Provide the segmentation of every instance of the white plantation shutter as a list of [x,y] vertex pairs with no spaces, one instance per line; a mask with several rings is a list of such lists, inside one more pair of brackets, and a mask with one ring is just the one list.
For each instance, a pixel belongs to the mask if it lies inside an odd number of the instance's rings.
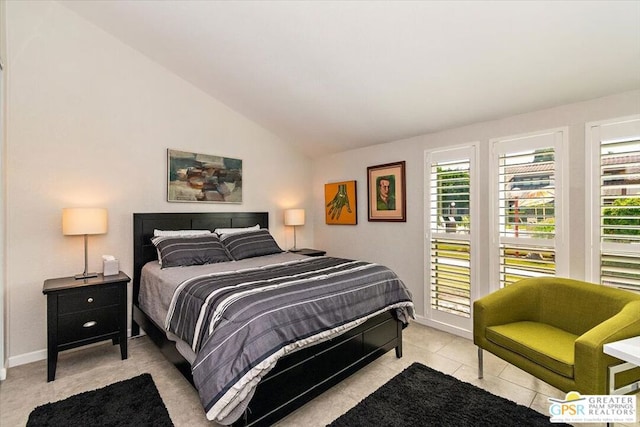
[[431,252],[430,261],[430,277],[431,309],[437,310],[464,317],[470,317],[470,306],[471,302],[470,295],[471,280],[470,271],[470,254],[471,250],[470,243],[466,241],[460,241],[433,237],[430,241]]
[[591,193],[592,197],[591,237],[592,247],[591,255],[592,273],[591,280],[607,285],[640,291],[640,118],[598,125],[587,126],[587,135],[591,137],[591,168],[593,172]]
[[604,251],[601,255],[601,283],[607,285],[625,288],[631,290],[640,291],[640,258],[637,253],[628,253],[609,251]]
[[428,296],[428,308],[430,320],[471,331],[471,308],[475,258],[472,236],[472,225],[474,221],[475,197],[473,197],[475,150],[475,146],[427,153],[426,172],[425,210],[428,214],[426,221],[427,253],[426,266],[428,277],[425,289]]
[[[566,132],[562,130],[557,130],[529,136],[504,139],[493,141],[493,147],[497,171],[497,201],[494,212],[495,229],[494,236],[497,255],[497,271],[496,280],[499,287],[504,287],[524,278],[559,275],[558,260],[567,260],[567,255],[559,252],[559,246],[563,248],[561,235],[562,225],[562,177],[560,165],[563,157],[563,143]],[[564,264],[560,270],[566,271]]]

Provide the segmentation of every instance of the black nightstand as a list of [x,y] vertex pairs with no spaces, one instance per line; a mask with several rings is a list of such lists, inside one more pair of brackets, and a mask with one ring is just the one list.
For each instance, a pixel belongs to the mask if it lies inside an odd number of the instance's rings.
[[123,361],[127,356],[127,284],[131,279],[121,271],[118,275],[106,276],[100,274],[94,278],[76,280],[74,277],[68,277],[44,280],[43,293],[47,295],[48,372],[46,381],[54,381],[58,352],[111,338],[114,345],[119,344]]
[[308,248],[304,248],[302,249],[294,250],[290,250],[290,253],[291,252],[303,255],[315,257],[322,256],[326,255],[326,251],[319,250]]

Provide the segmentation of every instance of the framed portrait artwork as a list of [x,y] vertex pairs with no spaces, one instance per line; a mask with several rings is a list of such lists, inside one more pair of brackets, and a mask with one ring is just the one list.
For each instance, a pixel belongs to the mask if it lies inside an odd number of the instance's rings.
[[349,225],[357,225],[356,180],[353,181],[348,181],[325,184],[325,214],[326,224]]
[[368,176],[368,221],[385,221],[406,222],[406,198],[405,161],[372,166],[367,168]]
[[168,149],[168,172],[167,201],[172,202],[235,203],[242,203],[242,160],[221,156],[195,153]]

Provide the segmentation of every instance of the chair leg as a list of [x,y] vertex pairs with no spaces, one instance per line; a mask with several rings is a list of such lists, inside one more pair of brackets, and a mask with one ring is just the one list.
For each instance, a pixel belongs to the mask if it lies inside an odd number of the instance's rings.
[[478,347],[478,378],[481,379],[483,378],[483,352],[482,348]]

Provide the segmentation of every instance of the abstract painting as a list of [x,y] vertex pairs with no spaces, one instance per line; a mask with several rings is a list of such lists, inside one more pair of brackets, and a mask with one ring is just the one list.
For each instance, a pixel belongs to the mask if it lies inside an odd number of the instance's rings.
[[167,201],[173,202],[237,203],[242,203],[242,160],[233,158],[168,149],[168,182]]

